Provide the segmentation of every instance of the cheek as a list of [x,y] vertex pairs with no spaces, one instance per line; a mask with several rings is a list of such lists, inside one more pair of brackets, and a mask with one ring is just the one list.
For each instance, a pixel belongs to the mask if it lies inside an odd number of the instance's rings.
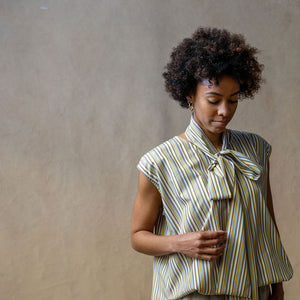
[[237,109],[237,106],[235,106],[232,111],[232,117],[234,115]]
[[215,112],[211,110],[203,108],[199,108],[198,111],[198,115],[203,121],[205,120],[209,120],[214,118],[215,114]]
[[214,118],[218,113],[218,109],[214,107],[209,107],[211,108],[207,109],[206,114],[208,118]]
[[207,121],[214,119],[217,114],[217,107],[214,107],[205,103],[206,102],[201,102],[199,101],[195,106],[194,108],[198,118],[204,121],[206,120]]

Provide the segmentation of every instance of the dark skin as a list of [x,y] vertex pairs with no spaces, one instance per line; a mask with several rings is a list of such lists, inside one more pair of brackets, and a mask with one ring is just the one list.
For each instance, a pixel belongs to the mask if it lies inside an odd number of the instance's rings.
[[[132,247],[136,250],[145,254],[156,256],[168,255],[175,253],[181,253],[194,258],[212,261],[217,259],[222,255],[226,245],[226,231],[204,231],[190,232],[185,234],[166,236],[160,236],[153,233],[154,226],[162,208],[162,202],[160,194],[156,187],[150,182],[146,176],[140,173],[139,178],[138,192],[135,201],[132,218],[131,237]],[[192,103],[194,107],[194,119],[203,130],[207,136],[216,148],[222,148],[222,142],[221,136],[227,124],[233,116],[237,107],[237,99],[239,88],[239,84],[232,78],[227,76],[220,80],[220,84],[210,87],[206,84],[199,84],[195,95],[191,95],[187,97],[188,102]],[[284,300],[284,296],[282,283],[272,284],[272,296],[267,300]],[[274,212],[270,185],[269,174],[268,175],[267,206],[277,229]],[[178,136],[187,140],[184,133]]]

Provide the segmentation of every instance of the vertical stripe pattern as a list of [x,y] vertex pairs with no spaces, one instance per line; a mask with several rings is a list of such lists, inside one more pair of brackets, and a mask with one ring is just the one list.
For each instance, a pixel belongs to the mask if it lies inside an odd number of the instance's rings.
[[212,144],[192,117],[191,121],[185,133],[189,142],[177,136],[154,148],[143,156],[138,165],[138,169],[145,174],[160,192],[163,205],[163,209],[156,224],[155,233],[159,235],[167,235],[182,234],[195,231],[206,231],[227,230],[227,244],[223,255],[217,260],[210,262],[204,260],[192,258],[179,253],[154,258],[152,299],[158,300],[173,299],[179,299],[196,291],[205,295],[228,295],[228,300],[238,300],[247,299],[258,300],[258,287],[277,282],[288,280],[292,277],[293,271],[266,205],[267,183],[267,162],[271,152],[271,147],[262,137],[250,133],[228,130],[223,133],[223,146],[221,151],[217,150]]

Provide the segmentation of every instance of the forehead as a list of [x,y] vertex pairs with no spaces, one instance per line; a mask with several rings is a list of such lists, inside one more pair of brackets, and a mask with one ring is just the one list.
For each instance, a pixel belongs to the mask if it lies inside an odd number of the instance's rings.
[[230,94],[235,93],[239,91],[240,85],[233,77],[227,76],[225,76],[220,79],[218,83],[214,80],[205,79],[198,83],[197,88],[197,93],[215,92],[226,95],[226,94]]

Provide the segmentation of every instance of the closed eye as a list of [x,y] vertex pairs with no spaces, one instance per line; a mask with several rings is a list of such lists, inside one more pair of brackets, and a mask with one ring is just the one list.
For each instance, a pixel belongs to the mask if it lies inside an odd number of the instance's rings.
[[[217,105],[220,101],[212,101],[208,100],[209,103],[213,105]],[[231,104],[235,104],[238,103],[238,100],[229,100],[230,105]]]
[[215,105],[216,105],[220,102],[218,101],[210,101],[208,100],[209,103]]

